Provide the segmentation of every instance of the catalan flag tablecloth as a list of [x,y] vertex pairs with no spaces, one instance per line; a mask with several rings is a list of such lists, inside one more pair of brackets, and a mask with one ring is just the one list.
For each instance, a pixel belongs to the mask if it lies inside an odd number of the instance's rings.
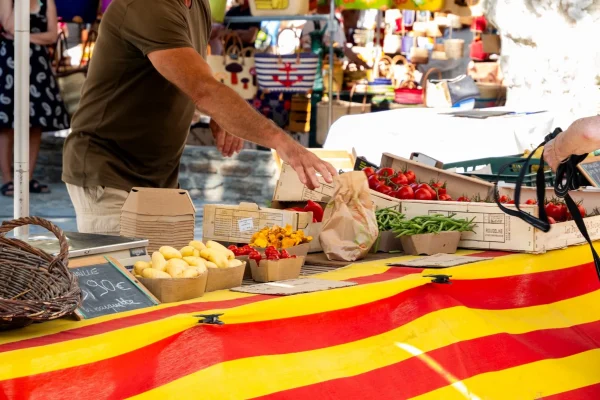
[[[482,399],[600,399],[600,287],[587,246],[540,255],[502,254],[463,252],[474,257],[494,255],[495,259],[443,270],[452,277],[452,285],[435,284],[422,275],[441,271],[386,267],[383,261],[357,264],[319,276],[325,279],[356,281],[359,285],[347,288],[288,297],[249,295],[225,291],[208,294],[201,299],[79,322],[60,320],[0,334],[0,399],[250,399],[417,399],[421,400]],[[199,325],[196,313],[223,312],[224,326]]]

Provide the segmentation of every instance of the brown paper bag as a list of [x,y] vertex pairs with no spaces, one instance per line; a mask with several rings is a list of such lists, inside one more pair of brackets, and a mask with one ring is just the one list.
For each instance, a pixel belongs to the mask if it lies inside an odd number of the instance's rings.
[[371,199],[366,175],[360,171],[341,174],[334,183],[336,188],[331,200],[327,206],[324,214],[322,231],[319,237],[323,250],[329,260],[346,261],[355,261],[365,257],[377,239],[379,233],[375,213],[375,207]]

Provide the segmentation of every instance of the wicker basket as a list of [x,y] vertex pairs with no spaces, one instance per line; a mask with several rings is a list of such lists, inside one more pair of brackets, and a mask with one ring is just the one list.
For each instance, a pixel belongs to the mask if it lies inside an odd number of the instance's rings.
[[[81,293],[76,277],[68,270],[68,242],[62,230],[50,222],[40,218],[32,217],[4,222],[0,227],[0,330],[14,329],[24,327],[34,322],[40,322],[60,318],[73,312],[81,303]],[[59,238],[60,250],[58,255],[54,257],[20,240],[4,237],[7,233],[18,227],[27,225],[38,225],[47,229]]]

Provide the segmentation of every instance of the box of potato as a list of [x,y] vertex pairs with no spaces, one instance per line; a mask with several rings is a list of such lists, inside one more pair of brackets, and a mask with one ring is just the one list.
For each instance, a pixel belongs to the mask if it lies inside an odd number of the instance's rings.
[[235,259],[232,252],[216,242],[209,242],[205,244],[199,241],[191,241],[189,245],[179,250],[169,246],[164,246],[152,254],[151,262],[139,261],[134,264],[134,275],[162,302],[177,302],[200,297],[206,292],[236,287],[241,285],[245,268],[245,262]]

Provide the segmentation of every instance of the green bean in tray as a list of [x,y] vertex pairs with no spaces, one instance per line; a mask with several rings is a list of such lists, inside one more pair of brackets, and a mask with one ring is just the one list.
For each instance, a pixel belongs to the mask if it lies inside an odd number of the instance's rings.
[[404,219],[404,215],[398,211],[388,208],[386,209],[382,209],[375,212],[377,219],[378,227],[381,232],[389,231],[393,229],[394,226],[400,223]]
[[455,214],[453,214],[449,216],[438,215],[424,216],[416,217],[410,220],[402,220],[392,226],[392,230],[398,237],[402,236],[406,236],[454,231],[461,232],[473,231],[475,217],[471,220],[454,218]]

